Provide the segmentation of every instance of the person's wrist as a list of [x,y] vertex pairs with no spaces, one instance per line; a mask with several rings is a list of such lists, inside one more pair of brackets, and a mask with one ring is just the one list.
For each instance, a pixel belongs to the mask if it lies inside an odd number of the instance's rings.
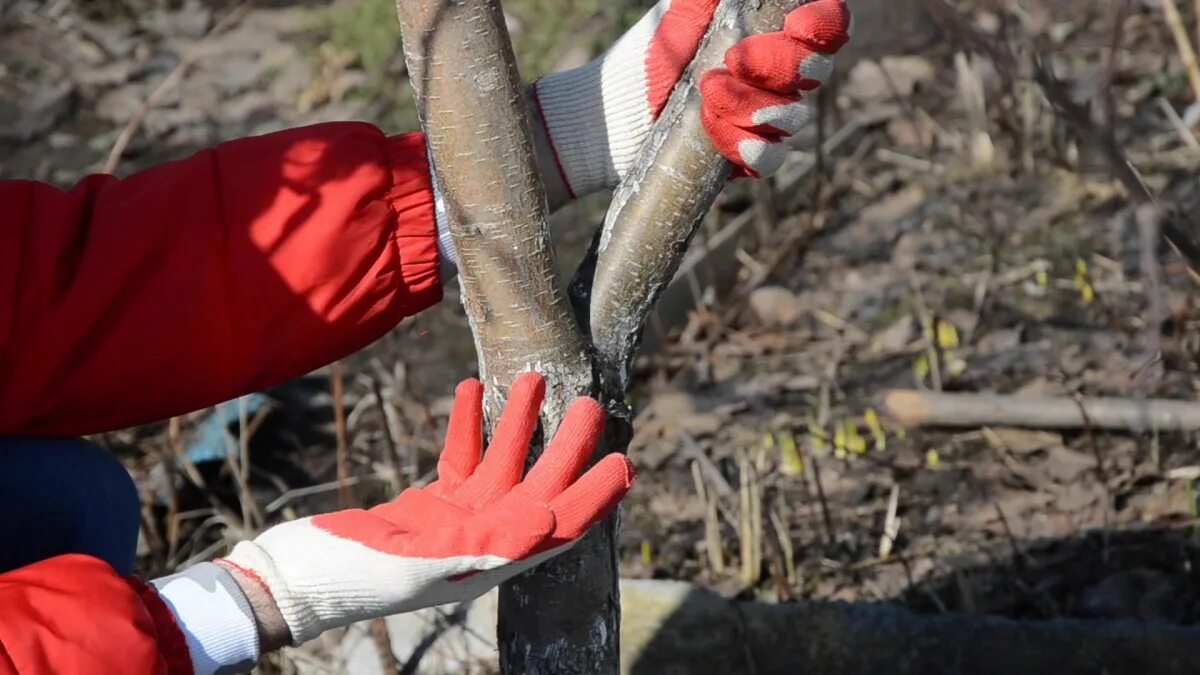
[[261,581],[253,577],[245,571],[223,560],[221,565],[230,575],[242,591],[250,605],[258,631],[260,648],[263,653],[276,650],[291,643],[292,637],[289,629],[271,594]]

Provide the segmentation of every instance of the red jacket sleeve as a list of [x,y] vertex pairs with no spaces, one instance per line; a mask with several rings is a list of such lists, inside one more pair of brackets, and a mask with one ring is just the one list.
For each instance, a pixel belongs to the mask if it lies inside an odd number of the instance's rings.
[[185,638],[155,591],[138,580],[119,578],[106,563],[85,555],[63,555],[0,575],[0,675],[43,673],[84,673],[191,674],[192,668]]
[[30,181],[0,181],[0,433],[58,435],[95,433],[187,412],[286,381],[366,346],[406,318],[441,299],[432,197],[423,137],[417,133],[391,138],[365,123],[330,123],[230,142],[178,162],[166,163],[122,180],[107,175],[89,176],[69,191]]

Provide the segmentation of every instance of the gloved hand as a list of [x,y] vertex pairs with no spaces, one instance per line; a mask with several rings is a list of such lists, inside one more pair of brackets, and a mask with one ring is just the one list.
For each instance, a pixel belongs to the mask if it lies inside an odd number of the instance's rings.
[[623,455],[608,455],[580,477],[593,452],[603,428],[604,411],[593,399],[580,398],[571,405],[558,431],[525,479],[521,479],[530,439],[536,427],[545,387],[542,377],[529,372],[516,380],[487,452],[482,457],[482,384],[470,379],[458,387],[444,451],[438,463],[438,480],[424,488],[409,488],[394,501],[368,510],[354,509],[301,519],[273,527],[251,542],[240,542],[226,559],[216,562],[241,575],[261,582],[273,598],[295,645],[312,639],[325,630],[358,621],[476,597],[501,582],[571,547],[592,525],[611,511],[630,488],[636,473]]
[[[713,17],[718,0],[662,0],[601,57],[579,68],[549,75],[535,83],[536,99],[565,182],[574,196],[616,186],[627,171],[681,75],[690,64]],[[849,40],[852,20],[844,0],[818,0],[795,9],[788,16],[782,31],[748,37],[726,52],[725,68],[712,69],[701,76],[703,123],[717,150],[739,168],[738,175],[765,176],[777,170],[786,155],[785,141],[807,123],[813,114],[805,99],[830,75],[833,55]]]

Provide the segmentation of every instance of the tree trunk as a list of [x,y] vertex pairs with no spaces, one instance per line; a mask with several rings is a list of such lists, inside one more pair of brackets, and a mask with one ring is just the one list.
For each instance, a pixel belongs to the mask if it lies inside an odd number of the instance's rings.
[[503,15],[497,0],[399,0],[406,59],[457,256],[463,302],[475,338],[481,378],[489,391],[486,409],[491,419],[500,411],[506,390],[519,372],[536,369],[546,376],[548,392],[544,420],[551,433],[572,398],[591,391],[591,371],[586,349],[556,278],[548,228],[545,193],[537,170],[523,93]]
[[[537,173],[527,114],[511,44],[498,0],[397,0],[408,67],[445,211],[458,254],[463,301],[475,339],[481,377],[487,387],[486,410],[490,425],[499,415],[505,393],[518,372],[536,370],[546,377],[547,395],[543,413],[544,435],[552,435],[568,404],[577,394],[596,393],[612,414],[600,452],[623,451],[628,444],[630,414],[624,402],[627,375],[647,314],[680,262],[695,228],[729,176],[729,167],[710,146],[699,122],[699,94],[691,74],[678,86],[652,138],[619,191],[601,237],[583,267],[596,273],[604,304],[600,309],[589,307],[591,274],[582,273],[573,287],[576,316],[599,327],[603,338],[596,346],[607,377],[597,389],[586,344],[556,279],[548,234],[544,188]],[[569,552],[501,586],[498,633],[502,671],[509,673],[616,673],[619,668],[620,607],[617,584],[616,516],[598,525]],[[697,60],[706,67],[719,62],[726,48],[754,27],[777,28],[797,0],[723,0]]]
[[[571,399],[593,391],[592,367],[584,343],[556,277],[548,232],[544,189],[537,172],[521,84],[500,5],[496,0],[399,0],[398,7],[405,38],[405,54],[458,259],[463,302],[475,339],[481,377],[488,393],[485,409],[491,426],[498,417],[505,393],[518,373],[534,369],[544,375],[548,390],[543,411],[544,435],[552,435]],[[500,608],[501,664],[506,672],[614,673],[619,662],[615,522],[612,518],[596,528],[567,553],[504,585]]]

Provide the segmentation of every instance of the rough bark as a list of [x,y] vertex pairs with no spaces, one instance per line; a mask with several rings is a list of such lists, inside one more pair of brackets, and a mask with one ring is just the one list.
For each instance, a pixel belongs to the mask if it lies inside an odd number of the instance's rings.
[[[578,395],[592,393],[593,376],[587,350],[556,277],[546,218],[546,197],[536,166],[524,97],[501,7],[496,0],[398,0],[405,41],[405,52],[422,122],[457,252],[462,298],[475,340],[481,376],[488,392],[486,410],[489,421],[497,420],[507,388],[518,373],[535,369],[546,378],[547,392],[543,413],[543,433],[552,435],[568,403]],[[612,519],[595,528],[571,551],[504,585],[500,607],[501,663],[505,672],[614,672],[618,666],[618,622],[614,524]]]
[[[691,73],[676,90],[645,151],[619,191],[601,241],[585,266],[596,270],[603,307],[589,309],[591,275],[581,274],[575,286],[576,315],[601,327],[604,342],[595,344],[609,376],[597,392],[586,345],[556,280],[546,223],[545,193],[537,171],[520,80],[498,0],[397,0],[410,76],[458,257],[464,304],[475,338],[481,376],[489,391],[486,409],[490,420],[497,418],[505,391],[519,372],[536,369],[547,378],[547,398],[543,413],[544,432],[551,435],[570,400],[581,393],[597,393],[613,415],[600,451],[623,451],[627,445],[629,412],[623,401],[628,372],[647,313],[681,261],[694,229],[728,178],[730,167],[709,144],[699,121],[699,95]],[[499,604],[499,645],[502,670],[509,673],[617,673],[619,666],[620,609],[617,584],[616,517],[597,525],[573,550],[502,586]],[[718,64],[725,49],[755,28],[776,28],[799,0],[723,0],[693,70]]]

